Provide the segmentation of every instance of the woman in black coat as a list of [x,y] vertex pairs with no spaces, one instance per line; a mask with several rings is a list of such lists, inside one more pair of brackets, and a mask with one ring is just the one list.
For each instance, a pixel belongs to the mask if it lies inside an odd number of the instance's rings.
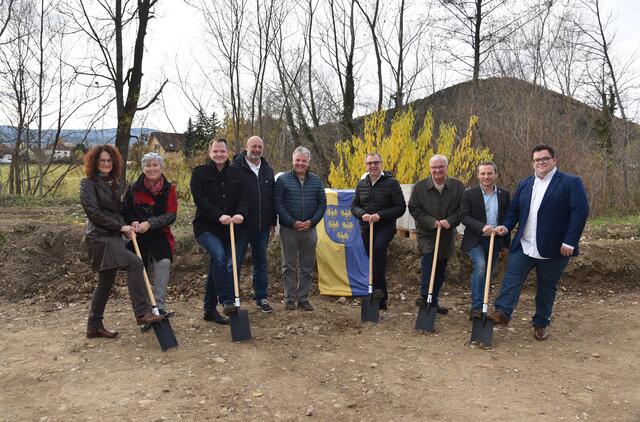
[[110,145],[98,145],[91,148],[85,156],[84,165],[86,177],[80,183],[80,200],[87,217],[85,242],[93,270],[98,272],[98,283],[93,293],[89,314],[86,334],[87,338],[103,337],[115,338],[119,333],[105,329],[103,322],[103,315],[118,269],[126,269],[128,273],[128,287],[136,321],[140,325],[158,321],[163,318],[153,314],[147,298],[144,282],[142,260],[133,253],[126,249],[126,242],[121,235],[129,237],[134,233],[134,229],[125,223],[120,213],[120,190],[117,182],[123,167],[123,161],[117,149]]

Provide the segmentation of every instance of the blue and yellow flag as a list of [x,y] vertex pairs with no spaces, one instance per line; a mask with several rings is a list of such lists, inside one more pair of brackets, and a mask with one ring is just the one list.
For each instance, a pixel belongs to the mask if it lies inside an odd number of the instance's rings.
[[325,189],[327,200],[327,205],[324,217],[317,226],[318,242],[316,252],[318,271],[318,283],[321,294],[336,296],[364,296],[368,294],[368,258],[361,238],[359,222],[351,213],[351,203],[354,196],[354,190],[341,190]]

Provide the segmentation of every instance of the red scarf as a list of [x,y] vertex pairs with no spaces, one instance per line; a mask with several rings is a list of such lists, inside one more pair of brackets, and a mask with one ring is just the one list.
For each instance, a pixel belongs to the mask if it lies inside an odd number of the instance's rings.
[[144,187],[149,191],[152,196],[157,196],[161,191],[163,187],[164,182],[162,177],[159,178],[157,182],[154,183],[150,182],[145,176],[144,181]]

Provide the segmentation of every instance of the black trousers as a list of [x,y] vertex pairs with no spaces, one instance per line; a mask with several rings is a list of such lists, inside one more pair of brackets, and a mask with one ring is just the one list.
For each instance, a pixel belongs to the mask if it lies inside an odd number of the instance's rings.
[[[143,261],[130,251],[127,251],[128,261],[127,265],[123,269],[127,270],[128,276],[127,285],[135,317],[140,317],[151,310],[148,299],[143,276]],[[99,328],[103,327],[103,316],[105,308],[115,281],[116,275],[118,268],[102,270],[98,272],[98,281],[93,293],[89,312],[88,323],[88,327],[93,328]]]
[[[373,246],[373,290],[382,290],[384,293],[384,298],[381,302],[381,306],[387,304],[388,294],[386,279],[387,251],[389,245],[393,239],[396,230],[395,221],[389,222],[382,222],[374,223],[373,228],[374,233]],[[363,242],[368,257],[369,255],[369,224],[365,226],[361,226],[361,231]]]

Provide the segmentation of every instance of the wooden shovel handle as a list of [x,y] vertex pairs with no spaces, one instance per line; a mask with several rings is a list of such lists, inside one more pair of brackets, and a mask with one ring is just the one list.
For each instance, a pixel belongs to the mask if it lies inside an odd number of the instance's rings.
[[368,280],[370,288],[373,284],[373,252],[374,234],[373,229],[374,225],[374,221],[369,221],[369,278]]
[[237,271],[236,254],[235,239],[234,228],[234,224],[232,221],[229,226],[230,228],[231,249],[232,255],[233,282],[234,286],[234,295],[237,300],[239,297],[238,276]]
[[484,295],[483,303],[486,305],[488,304],[489,296],[489,290],[492,270],[493,258],[494,243],[495,239],[495,233],[492,231],[490,238],[489,250],[487,260],[485,280]]
[[434,252],[430,277],[429,288],[428,293],[430,296],[433,292],[433,289],[436,271],[437,262],[438,258],[439,247],[441,232],[441,226],[438,226],[437,229],[435,244],[434,248]]
[[[153,292],[151,286],[146,270],[143,262],[143,275],[147,291],[152,307],[156,308],[157,306]],[[132,232],[131,240],[133,244],[136,254],[141,260],[142,258],[140,251],[136,238],[135,232]]]

